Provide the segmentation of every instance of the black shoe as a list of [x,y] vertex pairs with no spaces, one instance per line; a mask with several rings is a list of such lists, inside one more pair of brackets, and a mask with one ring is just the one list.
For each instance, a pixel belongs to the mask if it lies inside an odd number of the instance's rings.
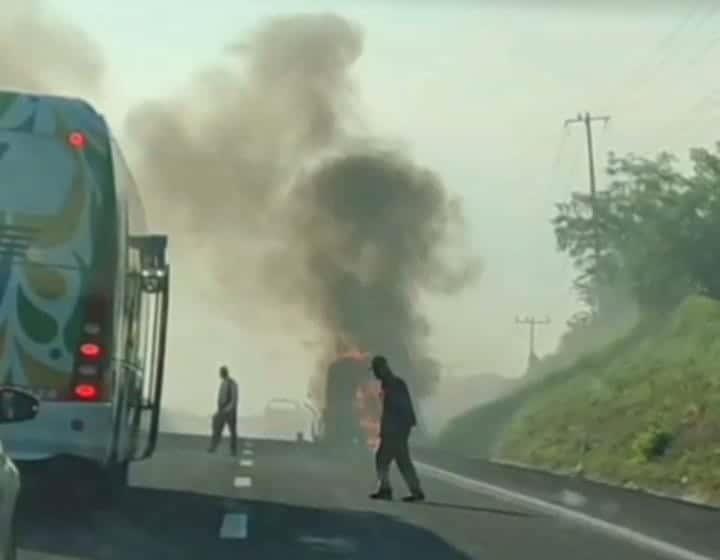
[[368,496],[374,500],[385,500],[390,501],[393,499],[392,490],[380,490]]
[[421,502],[425,500],[425,496],[423,492],[419,491],[414,493],[409,496],[403,498],[402,501],[407,503],[420,502]]

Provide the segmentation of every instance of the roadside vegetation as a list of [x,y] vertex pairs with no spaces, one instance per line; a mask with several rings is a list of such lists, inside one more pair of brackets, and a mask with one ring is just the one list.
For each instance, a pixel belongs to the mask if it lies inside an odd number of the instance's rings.
[[695,149],[690,151],[691,171],[681,172],[676,158],[665,153],[652,160],[631,155],[621,158],[610,155],[608,169],[612,182],[595,200],[597,221],[593,222],[590,196],[579,194],[559,205],[553,223],[559,248],[573,259],[578,271],[575,287],[586,308],[568,321],[568,329],[555,353],[539,361],[516,392],[455,418],[437,440],[441,446],[472,455],[510,461],[566,473],[573,473],[610,482],[720,503],[720,145],[713,150]]

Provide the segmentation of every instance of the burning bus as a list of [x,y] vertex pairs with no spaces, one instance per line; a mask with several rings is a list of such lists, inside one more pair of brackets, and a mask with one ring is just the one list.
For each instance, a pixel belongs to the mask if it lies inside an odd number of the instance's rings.
[[325,444],[338,447],[366,445],[372,450],[376,450],[379,440],[379,425],[381,410],[380,388],[369,369],[369,355],[362,353],[354,352],[341,355],[329,366],[326,377],[325,398],[325,405],[322,417],[323,431],[322,439]]

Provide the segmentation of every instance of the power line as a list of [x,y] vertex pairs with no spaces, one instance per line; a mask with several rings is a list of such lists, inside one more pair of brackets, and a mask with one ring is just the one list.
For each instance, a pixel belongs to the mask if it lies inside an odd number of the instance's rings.
[[[680,129],[681,123],[679,122],[683,116],[700,113],[703,111],[714,108],[712,106],[720,107],[720,88],[715,88],[700,99],[689,108],[675,115],[675,117],[661,123],[657,130],[652,136],[660,138],[672,132],[676,132]],[[707,122],[708,116],[704,116],[689,127],[688,130],[695,131],[700,128]],[[684,131],[684,124],[682,128]]]
[[547,181],[547,190],[552,189],[555,185],[558,179],[560,165],[563,160],[563,155],[567,147],[570,136],[569,131],[565,128],[562,134],[558,139],[554,151],[554,155],[549,166]]
[[[620,87],[617,90],[617,94],[611,97],[611,104],[617,101],[618,97],[627,91],[634,82],[647,79],[664,65],[675,51],[671,48],[696,16],[701,14],[701,10],[703,6],[703,0],[699,0],[697,4],[689,9],[684,18],[659,40],[649,52],[649,56],[645,57],[644,62],[636,66],[632,70],[621,83]],[[652,61],[659,52],[661,55],[656,64],[652,65]],[[643,67],[647,70],[650,66],[651,71],[642,72]]]
[[[698,4],[691,8],[684,19],[665,36],[659,42],[653,52],[659,52],[660,56],[653,65],[653,57],[648,57],[647,64],[636,67],[611,99],[607,106],[616,110],[621,107],[630,108],[638,103],[649,86],[658,86],[658,78],[662,78],[664,69],[671,60],[675,59],[682,63],[683,75],[690,71],[714,48],[713,44],[718,37],[713,33],[712,41],[695,52],[696,56],[687,59],[683,59],[679,45],[672,48],[685,35],[690,35],[691,39],[689,43],[691,47],[695,45],[699,46],[705,34],[700,31],[714,20],[720,11],[720,6],[700,0]],[[621,102],[619,96],[624,96]]]
[[556,147],[555,154],[552,160],[550,171],[550,174],[554,176],[557,171],[561,161],[564,150],[566,147],[569,136],[567,128],[564,128],[564,133],[558,141]]
[[[716,47],[720,45],[720,34],[714,34],[710,39],[696,54],[696,56],[688,60],[689,65],[694,66],[698,64],[706,57],[708,53],[712,52]],[[711,19],[720,13],[720,6],[715,6],[706,19]]]

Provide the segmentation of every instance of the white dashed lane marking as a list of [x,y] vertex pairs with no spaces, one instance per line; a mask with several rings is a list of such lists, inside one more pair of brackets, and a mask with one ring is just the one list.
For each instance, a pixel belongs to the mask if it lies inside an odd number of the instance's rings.
[[248,534],[248,516],[244,513],[227,513],[224,517],[220,532],[220,538],[227,539],[246,539]]
[[69,556],[62,556],[54,555],[21,549],[20,549],[18,553],[18,560],[87,560],[83,557]]
[[243,476],[238,476],[240,477],[235,477],[234,482],[234,486],[237,488],[247,488],[252,486],[252,481],[251,477]]
[[[249,512],[229,512],[224,515],[220,531],[220,539],[248,539],[248,524]],[[254,453],[252,449],[254,442],[245,440],[244,444],[244,448],[242,452],[243,458],[238,463],[240,467],[252,467],[254,463],[252,457]],[[233,486],[236,488],[250,488],[252,485],[252,478],[248,476],[236,476],[233,480]]]

